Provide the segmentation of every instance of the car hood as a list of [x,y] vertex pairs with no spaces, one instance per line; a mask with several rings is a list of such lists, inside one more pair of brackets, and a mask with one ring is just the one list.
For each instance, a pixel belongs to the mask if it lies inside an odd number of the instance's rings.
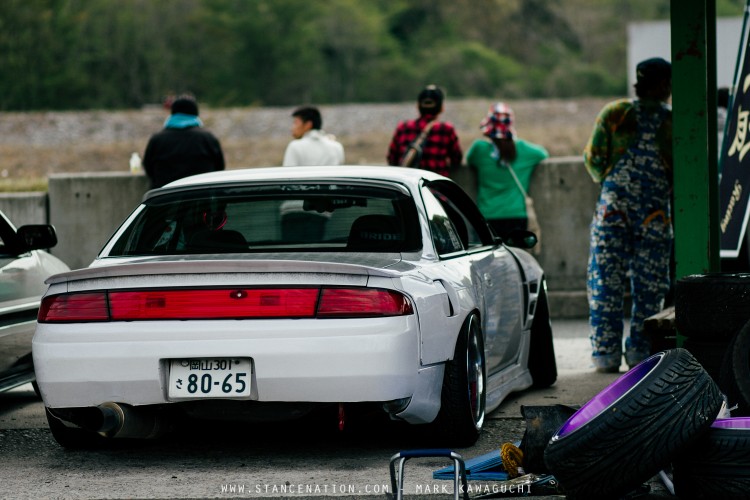
[[325,273],[396,277],[415,268],[414,264],[404,260],[400,253],[301,253],[289,254],[257,253],[259,254],[199,255],[182,256],[178,259],[173,256],[147,257],[105,258],[95,260],[90,267],[50,276],[45,283],[51,284],[74,280],[122,276],[145,275],[227,273],[279,272],[290,273]]

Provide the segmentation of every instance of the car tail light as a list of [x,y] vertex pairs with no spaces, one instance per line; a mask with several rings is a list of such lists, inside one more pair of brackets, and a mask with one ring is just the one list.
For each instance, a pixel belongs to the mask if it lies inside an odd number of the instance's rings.
[[208,289],[179,289],[120,291],[62,294],[45,297],[41,305],[38,318],[39,323],[62,322],[162,320],[276,318],[311,318],[376,317],[406,315],[414,313],[410,301],[401,293],[390,290],[366,288],[324,288]]
[[41,303],[38,315],[38,322],[78,322],[105,321],[109,320],[109,312],[106,292],[94,292],[90,293],[77,293],[46,296]]
[[314,317],[318,294],[318,288],[303,289],[218,289],[109,292],[112,320],[188,319],[264,318],[280,317],[291,318],[309,318]]
[[323,288],[317,317],[362,317],[395,316],[413,314],[411,304],[405,296],[398,292],[390,290],[365,288]]

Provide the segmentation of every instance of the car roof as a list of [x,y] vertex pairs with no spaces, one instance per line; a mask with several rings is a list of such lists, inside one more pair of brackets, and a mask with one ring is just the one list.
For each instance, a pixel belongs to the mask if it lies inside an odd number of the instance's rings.
[[[234,169],[195,175],[177,180],[168,184],[160,189],[191,188],[209,186],[217,184],[272,181],[282,181],[359,180],[368,180],[391,181],[413,186],[418,185],[420,179],[432,180],[447,179],[442,176],[433,172],[419,169],[399,167],[378,166],[343,165],[339,166],[292,167],[261,167],[241,169]],[[156,194],[157,189],[150,192]]]

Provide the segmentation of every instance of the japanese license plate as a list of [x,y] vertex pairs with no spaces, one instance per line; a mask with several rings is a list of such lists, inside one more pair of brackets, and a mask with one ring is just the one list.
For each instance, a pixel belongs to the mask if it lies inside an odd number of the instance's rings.
[[251,381],[252,367],[250,358],[195,358],[191,359],[176,359],[170,360],[170,366],[168,394],[169,398],[240,398],[250,396],[251,392]]

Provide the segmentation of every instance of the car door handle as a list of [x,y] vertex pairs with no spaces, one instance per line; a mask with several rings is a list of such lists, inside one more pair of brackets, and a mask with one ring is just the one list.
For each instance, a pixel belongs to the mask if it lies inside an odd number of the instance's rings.
[[491,287],[493,286],[492,278],[490,274],[488,273],[484,273],[483,276],[483,280],[486,285],[486,286]]

